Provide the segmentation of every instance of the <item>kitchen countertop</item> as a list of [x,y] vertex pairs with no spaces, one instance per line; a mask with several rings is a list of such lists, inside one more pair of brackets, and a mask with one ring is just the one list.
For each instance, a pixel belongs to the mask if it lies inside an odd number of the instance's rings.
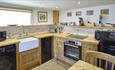
[[[41,38],[53,36],[57,37],[68,38],[67,36],[72,35],[69,33],[63,33],[65,32],[61,33],[56,33],[44,32],[41,32],[33,34],[34,37]],[[88,35],[88,37],[82,40],[82,39],[69,38],[72,39],[77,40],[83,42],[91,43],[96,44],[100,43],[99,42],[99,41],[94,39],[96,38],[92,35]]]
[[[69,33],[56,33],[44,32],[41,32],[37,33],[32,33],[28,35],[38,38],[43,38],[53,36],[65,38],[69,35],[71,34]],[[7,39],[5,40],[0,42],[0,46],[6,46],[4,45],[14,44],[20,41],[18,40],[20,39]],[[80,40],[84,42],[89,42],[98,44],[99,41],[95,40],[95,39],[92,35],[88,35],[88,37],[86,39]]]
[[[70,35],[70,33],[54,33],[46,32],[42,32],[40,33],[33,34],[34,37],[41,38],[52,36],[60,37],[67,38],[69,37],[66,37]],[[98,44],[99,42],[97,39],[96,41],[93,35],[88,35],[88,37],[82,40],[78,39],[75,40],[77,40],[85,42],[89,42]],[[69,39],[74,39],[72,38],[71,38]]]
[[94,43],[98,44],[99,42],[100,41],[96,40],[94,36],[90,35],[89,34],[87,38],[82,41],[85,42]]
[[65,37],[71,34],[69,33],[51,33],[47,32],[45,33],[39,33],[36,35],[34,35],[34,37],[41,38],[52,36],[61,37]]
[[7,39],[3,41],[0,41],[0,48],[2,46],[6,46],[7,45],[19,43],[19,40],[17,39]]

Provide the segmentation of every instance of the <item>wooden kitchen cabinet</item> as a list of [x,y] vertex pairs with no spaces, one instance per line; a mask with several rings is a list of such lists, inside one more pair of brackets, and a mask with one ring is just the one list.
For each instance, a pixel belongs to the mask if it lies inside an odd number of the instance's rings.
[[21,52],[19,55],[20,66],[20,70],[29,70],[37,65],[39,65],[40,61],[40,51],[39,53],[40,49],[41,48],[35,48],[24,52]]
[[[84,60],[85,62],[86,58],[86,51],[90,50],[97,51],[98,49],[98,45],[97,47],[98,43],[86,42],[87,41],[83,42],[82,43],[82,60]],[[97,63],[97,61],[93,61],[92,63]]]
[[54,37],[54,58],[61,59],[59,60],[63,59],[64,53],[64,39],[60,37]]
[[57,53],[58,53],[56,49],[57,49],[57,40],[56,42],[57,38],[58,37],[54,37],[53,40],[53,49],[52,47],[53,53],[53,57],[56,58],[57,58]]

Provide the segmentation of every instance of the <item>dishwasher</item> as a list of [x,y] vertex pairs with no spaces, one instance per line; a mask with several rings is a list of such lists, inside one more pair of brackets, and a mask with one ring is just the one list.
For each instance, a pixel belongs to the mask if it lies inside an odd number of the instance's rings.
[[48,37],[46,38],[42,38],[41,41],[41,59],[42,63],[44,63],[52,59],[52,37]]
[[16,45],[14,44],[10,45],[4,46],[0,46],[0,70],[16,70]]

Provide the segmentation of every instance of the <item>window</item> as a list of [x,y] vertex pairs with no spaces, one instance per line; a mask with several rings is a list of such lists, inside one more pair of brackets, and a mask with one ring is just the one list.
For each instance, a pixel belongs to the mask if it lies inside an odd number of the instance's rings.
[[14,10],[16,11],[12,10],[1,10],[0,8],[0,26],[14,25],[19,25],[17,26],[22,25],[30,25],[31,23],[31,12],[27,12],[21,11],[17,10],[19,11]]

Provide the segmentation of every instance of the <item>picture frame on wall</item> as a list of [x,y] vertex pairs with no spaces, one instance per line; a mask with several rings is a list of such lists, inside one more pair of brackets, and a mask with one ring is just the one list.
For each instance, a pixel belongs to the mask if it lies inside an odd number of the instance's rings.
[[87,16],[94,15],[94,11],[92,10],[87,10],[86,14],[87,12]]
[[82,12],[81,11],[77,11],[76,14],[76,16],[81,16]]
[[47,22],[48,20],[48,13],[43,11],[38,11],[38,22]]
[[72,16],[72,12],[67,12],[67,17],[71,17]]
[[100,12],[101,15],[109,15],[109,9],[101,9]]

